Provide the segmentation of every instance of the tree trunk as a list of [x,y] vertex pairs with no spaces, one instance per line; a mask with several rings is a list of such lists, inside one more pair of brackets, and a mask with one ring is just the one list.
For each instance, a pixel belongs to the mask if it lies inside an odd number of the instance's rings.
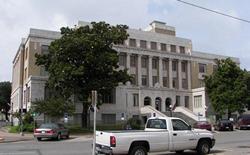
[[87,128],[88,126],[88,105],[85,103],[83,103],[82,116],[82,126],[83,128]]
[[5,112],[5,118],[8,122],[9,121],[8,114],[8,112]]
[[228,121],[231,117],[231,113],[232,112],[228,111]]

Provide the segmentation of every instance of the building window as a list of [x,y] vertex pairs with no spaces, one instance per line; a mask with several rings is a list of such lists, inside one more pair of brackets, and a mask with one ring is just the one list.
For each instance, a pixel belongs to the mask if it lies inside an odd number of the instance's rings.
[[162,63],[163,70],[167,70],[168,68],[167,61],[165,60],[162,61],[163,65]]
[[181,46],[178,48],[180,49],[180,53],[185,54],[185,47]]
[[129,39],[129,46],[134,47],[136,47],[136,39]]
[[200,88],[201,87],[205,87],[205,83],[203,79],[202,81],[200,78],[199,83]]
[[187,66],[185,62],[181,62],[182,68],[182,72],[186,72],[187,68]]
[[189,96],[185,96],[185,107],[188,108],[189,108]]
[[158,84],[158,76],[153,76],[153,84],[154,86],[157,82]]
[[105,124],[115,124],[116,122],[116,114],[102,114],[102,123]]
[[152,69],[157,69],[158,68],[158,64],[156,63],[158,63],[157,59],[152,59]]
[[147,47],[147,42],[144,40],[140,40],[140,48],[142,48],[146,49]]
[[163,77],[163,87],[167,87],[168,79],[167,77]]
[[147,58],[146,57],[142,57],[141,60],[141,67],[143,68],[147,68]]
[[218,69],[217,65],[213,65],[213,72],[217,71],[217,67]]
[[177,64],[178,66],[177,61],[173,61],[172,64],[172,71],[177,71]]
[[109,104],[114,104],[113,100],[114,92],[115,91],[112,91],[102,94],[102,103]]
[[31,101],[30,98],[30,87],[28,87],[27,90],[27,101],[30,102]]
[[139,98],[138,94],[133,94],[133,103],[134,107],[140,106],[139,105]]
[[120,54],[119,57],[119,65],[122,66],[126,66],[126,55],[124,54]]
[[172,82],[173,88],[177,88],[177,78],[173,78]]
[[188,88],[187,79],[182,79],[182,88],[187,89]]
[[132,85],[136,85],[136,75],[135,74],[131,74],[132,79],[131,77],[131,83]]
[[199,63],[199,73],[206,73],[206,64],[203,64]]
[[25,52],[25,59],[29,58],[28,57],[28,47],[26,47]]
[[131,55],[130,58],[130,66],[132,67],[136,67],[136,56],[135,55]]
[[151,48],[151,49],[156,50],[157,48],[157,43],[155,42],[150,42]]
[[41,48],[41,54],[48,54],[49,52],[49,46],[47,45],[42,45]]
[[171,52],[177,53],[176,52],[176,45],[170,45],[170,48]]
[[161,51],[166,51],[167,49],[166,44],[162,43],[160,44],[161,48]]
[[143,86],[147,86],[147,76],[146,75],[142,75],[142,84]]
[[179,106],[180,106],[180,96],[177,95],[176,98],[176,107]]
[[24,71],[24,78],[26,81],[27,75],[27,66]]
[[201,108],[202,106],[202,95],[197,95],[199,96],[194,96],[194,108]]

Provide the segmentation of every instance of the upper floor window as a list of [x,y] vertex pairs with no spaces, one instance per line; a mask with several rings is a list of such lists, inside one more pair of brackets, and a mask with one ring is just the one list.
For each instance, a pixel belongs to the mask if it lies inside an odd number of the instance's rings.
[[181,63],[182,67],[181,65],[182,68],[182,72],[186,72],[187,68],[187,66],[185,62],[183,62]]
[[167,60],[163,60],[162,63],[163,70],[167,70],[168,66],[167,64]]
[[157,59],[152,59],[152,67],[153,69],[157,69],[158,68],[157,61],[158,63]]
[[176,45],[170,45],[170,48],[171,52],[175,52],[176,54]]
[[147,47],[147,42],[144,40],[140,40],[140,47],[146,49]]
[[130,58],[130,65],[131,67],[135,67],[136,65],[136,55],[131,55]]
[[167,49],[166,44],[162,43],[160,44],[161,46],[161,51],[166,51]]
[[126,55],[124,54],[120,54],[119,57],[119,65],[122,66],[126,66]]
[[136,47],[136,39],[129,39],[129,46],[134,47]]
[[206,64],[203,64],[199,63],[199,73],[206,73]]
[[147,85],[147,76],[146,75],[142,75],[141,79],[142,81],[142,85],[145,86]]
[[25,50],[25,59],[29,58],[28,57],[28,47],[26,47]]
[[48,54],[49,52],[49,46],[47,45],[42,45],[41,48],[41,54]]
[[180,49],[180,53],[185,54],[185,47],[181,46],[178,48]]
[[135,106],[139,106],[139,98],[138,94],[133,94],[133,105]]
[[151,46],[151,49],[156,50],[157,48],[157,43],[155,42],[150,42]]
[[177,71],[177,66],[178,68],[177,64],[178,65],[177,61],[172,61],[172,71]]
[[147,68],[147,58],[146,57],[142,57],[141,60],[141,67],[143,68]]
[[202,106],[202,95],[196,95],[198,96],[194,96],[194,108],[201,108]]
[[131,74],[132,79],[131,77],[131,83],[132,85],[136,85],[136,75],[135,74]]
[[114,103],[113,100],[114,92],[112,89],[112,91],[102,94],[102,102],[108,104],[113,104]]

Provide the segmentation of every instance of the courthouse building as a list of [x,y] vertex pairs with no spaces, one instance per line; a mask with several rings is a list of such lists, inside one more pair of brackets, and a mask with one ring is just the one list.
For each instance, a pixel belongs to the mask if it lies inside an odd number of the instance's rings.
[[[224,59],[228,57],[217,55],[194,51],[192,47],[192,40],[178,37],[177,38],[175,28],[158,21],[153,21],[146,30],[136,29],[128,29],[129,36],[123,45],[115,45],[113,48],[119,52],[119,69],[128,69],[128,73],[133,77],[132,81],[125,84],[120,84],[110,94],[103,97],[103,104],[97,114],[97,119],[98,123],[112,124],[118,121],[132,117],[138,117],[145,116],[149,113],[154,112],[167,115],[170,108],[171,107],[182,113],[188,117],[193,116],[200,116],[207,117],[211,108],[210,104],[205,92],[204,83],[204,79],[205,75],[210,75],[216,67],[213,59]],[[45,86],[46,81],[48,78],[48,74],[43,67],[35,65],[35,53],[44,54],[48,53],[48,47],[51,41],[57,39],[61,36],[59,32],[37,29],[30,29],[28,37],[22,40],[13,62],[12,91],[11,99],[12,111],[18,111],[23,106],[24,111],[29,110],[32,101],[46,97],[47,93]],[[75,100],[76,109],[75,114],[69,119],[74,123],[79,123],[81,119],[82,105]],[[83,26],[89,23],[85,22],[79,22],[78,25]],[[239,64],[239,59],[231,57],[232,60]],[[141,109],[148,107],[146,111]]]

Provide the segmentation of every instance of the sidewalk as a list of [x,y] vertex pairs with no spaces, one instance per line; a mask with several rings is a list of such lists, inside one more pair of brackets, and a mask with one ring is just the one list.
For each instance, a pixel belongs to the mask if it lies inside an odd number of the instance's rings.
[[33,135],[31,134],[24,134],[24,136],[21,135],[17,133],[9,133],[5,130],[2,128],[0,128],[0,143],[16,142],[21,141],[26,141],[31,140],[33,139]]

